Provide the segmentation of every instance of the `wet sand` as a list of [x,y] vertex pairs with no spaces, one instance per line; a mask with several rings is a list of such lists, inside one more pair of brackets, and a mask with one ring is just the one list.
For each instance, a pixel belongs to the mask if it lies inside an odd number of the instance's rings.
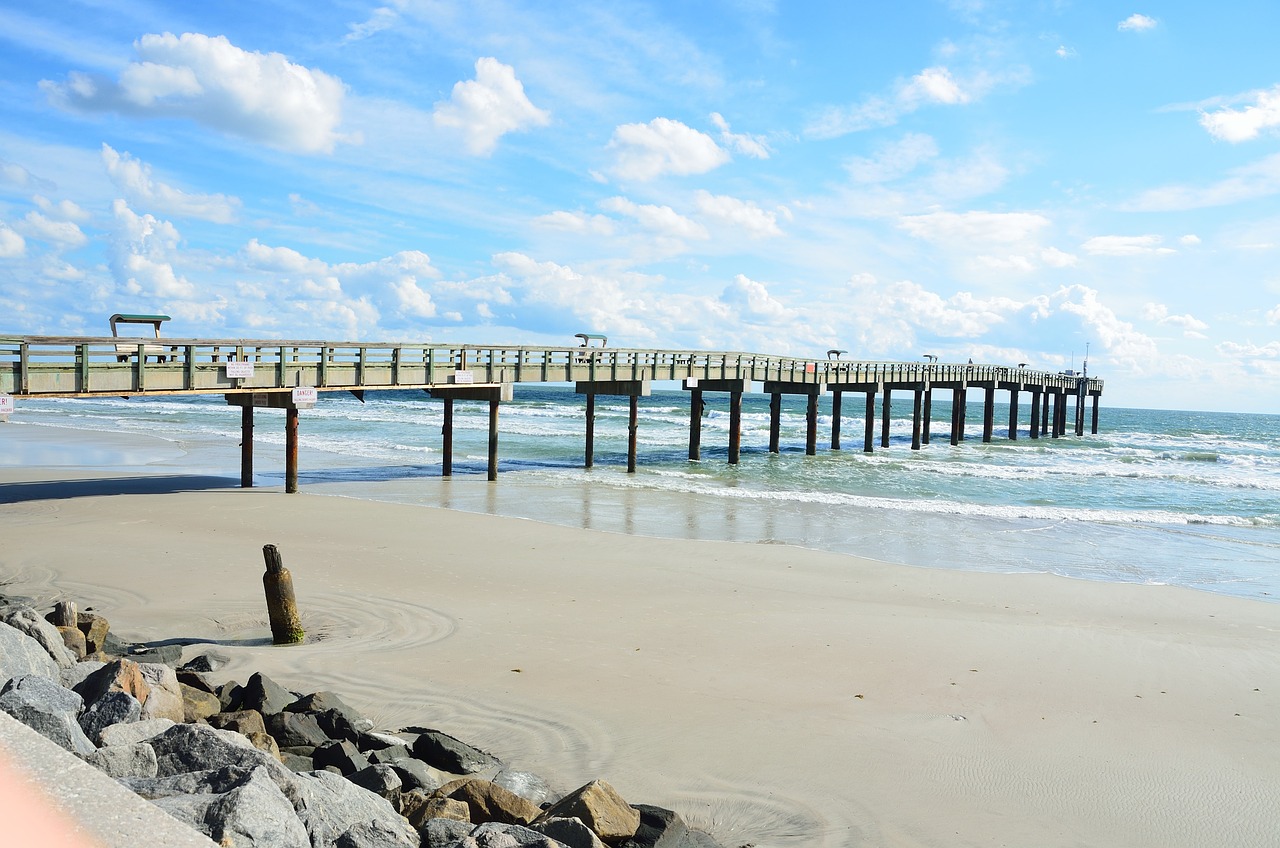
[[[10,593],[72,598],[101,610],[122,638],[216,644],[234,660],[218,677],[241,679],[260,669],[295,691],[334,690],[385,728],[421,723],[451,732],[567,789],[605,777],[631,801],[671,806],[730,846],[1120,845],[1135,846],[1270,845],[1280,828],[1275,792],[1280,780],[1280,605],[1172,588],[914,568],[776,545],[655,540],[423,507],[229,486],[230,480],[163,473],[122,477],[97,469],[0,466],[0,576]],[[271,648],[262,592],[262,545],[276,544],[293,576],[310,642],[299,647]]]

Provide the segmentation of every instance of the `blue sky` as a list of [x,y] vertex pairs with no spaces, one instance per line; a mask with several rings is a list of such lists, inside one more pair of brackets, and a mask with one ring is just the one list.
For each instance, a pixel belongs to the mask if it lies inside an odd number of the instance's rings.
[[862,359],[940,359],[1078,369],[1087,346],[1110,405],[1277,412],[1280,348],[1280,67],[1274,59],[1280,4],[941,1],[892,3],[536,3],[435,0],[178,3],[90,0],[37,4],[0,2],[0,333],[102,335],[112,311],[167,312],[172,336],[564,345],[578,331],[601,332],[622,347],[692,347],[815,356],[837,346]]

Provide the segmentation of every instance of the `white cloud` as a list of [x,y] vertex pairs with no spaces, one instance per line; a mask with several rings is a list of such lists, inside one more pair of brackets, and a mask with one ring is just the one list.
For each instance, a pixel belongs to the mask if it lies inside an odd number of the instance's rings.
[[901,139],[878,148],[871,157],[856,157],[844,165],[854,180],[860,183],[881,183],[895,180],[908,174],[920,165],[937,157],[940,152],[936,142],[930,135],[919,133],[907,133]]
[[513,68],[490,57],[482,57],[475,62],[476,79],[468,81],[460,81],[454,85],[450,100],[437,103],[433,115],[435,125],[458,130],[463,134],[468,151],[474,155],[488,155],[495,149],[498,139],[508,133],[550,123],[550,114],[534,106],[525,94],[523,86],[516,76]]
[[615,229],[613,220],[603,215],[589,215],[583,212],[556,211],[551,213],[534,218],[533,223],[538,226],[568,232],[585,235],[611,236]]
[[1153,321],[1160,325],[1176,327],[1181,330],[1185,338],[1202,339],[1208,338],[1203,331],[1208,329],[1208,324],[1188,314],[1180,315],[1171,315],[1166,304],[1148,303],[1143,307],[1142,316],[1145,320]]
[[1201,112],[1199,122],[1214,138],[1234,143],[1255,139],[1263,130],[1280,126],[1280,83],[1268,90],[1256,91],[1247,96],[1254,101],[1242,109],[1226,107],[1212,112]]
[[190,281],[176,272],[171,259],[180,244],[180,235],[171,223],[156,218],[150,214],[138,215],[132,211],[124,200],[115,200],[112,206],[114,224],[111,241],[112,247],[110,266],[117,282],[125,292],[136,297],[167,302],[164,306],[167,312],[171,301],[189,300],[196,296],[196,288]]
[[1060,45],[1054,52],[1060,58],[1064,59],[1073,58],[1078,55],[1077,51],[1064,45]]
[[1179,243],[1185,246],[1195,246],[1201,243],[1201,238],[1194,234],[1187,234],[1179,237]]
[[1159,370],[1160,366],[1158,348],[1154,340],[1134,328],[1132,324],[1119,318],[1112,309],[1099,300],[1097,290],[1085,286],[1075,285],[1061,289],[1050,297],[1036,299],[1038,307],[1047,314],[1054,310],[1078,316],[1107,353],[1112,363],[1139,372]]
[[85,222],[91,218],[89,213],[73,201],[64,199],[56,203],[41,195],[34,195],[32,200],[40,210],[55,219],[65,221]]
[[348,24],[348,34],[342,39],[343,43],[349,43],[367,38],[377,33],[391,28],[399,22],[399,15],[398,11],[389,7],[384,6],[374,9],[369,18],[363,22]]
[[138,58],[121,71],[117,82],[75,71],[64,82],[42,81],[41,86],[56,105],[72,110],[117,112],[152,117],[184,117],[224,132],[284,150],[308,153],[330,152],[342,138],[338,133],[345,91],[342,81],[321,71],[297,65],[278,53],[249,52],[233,45],[225,36],[210,37],[199,33],[143,35],[134,45]]
[[1065,252],[1054,247],[1047,247],[1040,252],[1040,258],[1043,263],[1051,267],[1062,268],[1075,267],[1078,263],[1078,256]]
[[927,103],[947,105],[956,105],[970,102],[974,96],[972,92],[963,88],[946,67],[937,66],[924,69],[918,74],[912,77],[899,91],[899,100],[914,109],[916,103]]
[[1159,24],[1156,20],[1148,16],[1136,12],[1120,22],[1117,26],[1118,31],[1143,31],[1155,28]]
[[731,157],[711,137],[678,121],[660,117],[645,124],[624,124],[616,128],[607,147],[617,155],[612,172],[623,180],[647,181],[665,174],[686,175],[706,173],[728,162]]
[[1123,207],[1127,210],[1140,211],[1179,211],[1227,205],[1274,195],[1280,193],[1280,152],[1231,171],[1227,177],[1206,187],[1169,186],[1147,191]]
[[1022,212],[1010,213],[997,213],[977,211],[963,213],[937,212],[899,218],[899,226],[915,237],[935,242],[974,246],[1017,243],[1027,240],[1050,223],[1048,219],[1039,214]]
[[54,221],[38,211],[31,211],[24,218],[21,227],[23,234],[30,238],[58,245],[63,248],[76,248],[84,245],[88,239],[74,221]]
[[730,284],[726,286],[721,295],[720,300],[732,309],[740,320],[751,323],[771,325],[789,321],[791,311],[779,301],[770,295],[765,284],[750,279],[739,273]]
[[400,310],[411,315],[419,317],[430,318],[436,316],[436,306],[429,293],[425,291],[416,283],[408,279],[399,279],[390,284],[396,295]]
[[126,153],[120,154],[104,142],[102,146],[102,158],[108,174],[114,183],[134,206],[143,206],[161,214],[196,218],[224,224],[235,221],[240,201],[220,194],[210,195],[197,195],[189,194],[153,179],[150,166]]
[[722,143],[739,153],[759,159],[768,159],[770,155],[769,147],[762,137],[753,135],[732,133],[728,122],[718,113],[712,113],[710,117],[711,121],[721,132],[720,139]]
[[699,211],[707,217],[740,230],[746,235],[753,238],[769,238],[783,235],[783,231],[778,227],[776,213],[763,210],[755,203],[724,195],[714,195],[700,189],[695,196],[695,202]]
[[0,222],[0,259],[11,259],[23,256],[26,248],[25,241],[21,235],[10,228],[7,224]]
[[623,197],[612,197],[601,202],[601,207],[633,219],[643,228],[661,236],[677,239],[707,240],[710,236],[704,226],[676,212],[670,206],[644,205],[635,203]]
[[1142,235],[1140,236],[1098,236],[1089,239],[1081,246],[1088,254],[1100,256],[1130,256],[1171,254],[1176,253],[1175,249],[1160,246],[1163,240],[1160,235]]
[[1275,324],[1280,323],[1280,304],[1277,304],[1277,306],[1266,313],[1266,319],[1269,324]]

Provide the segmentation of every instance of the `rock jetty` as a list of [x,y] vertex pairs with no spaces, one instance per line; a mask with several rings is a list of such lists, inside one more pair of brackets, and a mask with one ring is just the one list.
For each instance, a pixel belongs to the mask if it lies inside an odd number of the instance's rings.
[[629,803],[605,780],[593,780],[566,794],[558,793],[536,774],[510,769],[498,758],[438,729],[422,726],[383,731],[331,692],[297,693],[259,673],[242,682],[212,682],[228,658],[210,649],[183,663],[183,647],[127,644],[115,639],[105,618],[65,600],[43,615],[30,599],[0,596],[0,709],[225,848],[672,848],[721,848],[710,836],[687,826],[677,813],[659,807]]

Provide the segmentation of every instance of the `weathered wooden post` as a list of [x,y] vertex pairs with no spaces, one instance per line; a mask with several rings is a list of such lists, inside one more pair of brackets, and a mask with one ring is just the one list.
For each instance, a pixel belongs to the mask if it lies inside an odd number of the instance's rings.
[[703,411],[703,401],[702,390],[697,387],[690,389],[690,427],[688,460],[693,461],[700,461],[701,418]]
[[285,489],[286,493],[298,493],[298,433],[299,419],[298,408],[291,404],[286,410],[286,462]]
[[629,397],[628,428],[628,444],[627,473],[636,473],[638,420],[638,395],[634,394]]
[[841,449],[841,444],[840,440],[841,432],[841,421],[842,391],[838,389],[833,391],[832,402],[831,450],[836,451]]
[[808,394],[807,398],[806,419],[806,456],[812,456],[816,455],[818,405],[818,395],[816,391]]
[[881,412],[881,447],[888,448],[890,444],[891,397],[892,393],[891,386],[885,385],[884,390]]
[[772,453],[780,453],[780,427],[781,401],[782,395],[778,392],[771,393],[770,404],[770,424],[769,451]]
[[242,408],[241,474],[241,488],[253,488],[253,442],[254,420],[254,407],[250,404],[246,404]]
[[926,383],[924,390],[923,404],[921,441],[923,445],[929,445],[931,437],[931,423],[932,411],[931,407],[932,389],[931,384]]
[[453,447],[453,397],[446,397],[444,401],[442,434],[443,438],[442,451],[442,477],[451,477],[452,473]]
[[918,386],[914,389],[913,408],[912,439],[911,450],[920,450],[922,445],[922,434],[921,430],[922,420],[922,410],[924,389]]
[[283,565],[279,551],[275,545],[269,544],[262,547],[266,568],[263,581],[273,641],[277,645],[297,644],[304,640],[304,632],[297,609],[292,579],[289,571]]
[[741,427],[742,391],[731,391],[730,396],[730,426],[728,452],[728,463],[734,465],[739,464],[741,448]]
[[586,403],[585,454],[584,467],[593,468],[595,404],[595,392],[587,392],[586,397]]
[[871,453],[875,450],[873,445],[875,428],[875,401],[876,391],[873,387],[866,391],[866,400],[864,424],[864,447],[863,449],[865,453]]
[[487,481],[492,482],[497,481],[498,469],[498,429],[500,400],[494,398],[489,401],[489,416]]

